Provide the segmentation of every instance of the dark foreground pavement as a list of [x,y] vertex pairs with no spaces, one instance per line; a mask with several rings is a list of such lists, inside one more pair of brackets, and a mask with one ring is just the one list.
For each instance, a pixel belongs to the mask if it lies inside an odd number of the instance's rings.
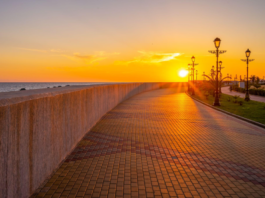
[[38,190],[32,197],[249,197],[265,197],[265,130],[223,114],[194,101],[184,93],[179,93],[178,89],[161,89],[138,95],[122,103],[104,116],[83,139],[56,172]]

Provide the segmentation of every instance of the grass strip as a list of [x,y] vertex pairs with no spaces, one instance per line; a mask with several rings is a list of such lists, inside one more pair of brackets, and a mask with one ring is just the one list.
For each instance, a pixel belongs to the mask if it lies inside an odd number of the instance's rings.
[[[216,106],[216,107],[228,112],[232,113],[245,118],[264,124],[265,124],[265,103],[262,102],[252,101],[247,102],[243,100],[245,99],[239,98],[235,98],[232,96],[225,94],[221,94],[220,101],[221,106]],[[191,97],[193,97],[197,99],[210,105],[213,105],[214,101],[214,98],[211,94],[207,97],[204,95],[200,93],[196,93],[196,95]],[[242,105],[239,104],[242,103]]]

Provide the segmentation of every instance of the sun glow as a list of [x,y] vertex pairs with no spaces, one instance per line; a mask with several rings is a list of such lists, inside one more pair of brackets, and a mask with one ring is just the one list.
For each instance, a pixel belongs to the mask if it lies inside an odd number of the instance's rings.
[[188,71],[186,70],[183,70],[179,71],[179,76],[182,77],[186,77],[188,73]]

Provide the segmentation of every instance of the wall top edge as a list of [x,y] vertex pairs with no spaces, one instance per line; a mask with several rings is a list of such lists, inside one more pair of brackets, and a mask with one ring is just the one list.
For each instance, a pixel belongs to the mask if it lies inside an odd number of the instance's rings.
[[[142,82],[137,82],[135,83],[116,83],[106,84],[86,85],[76,85],[64,87],[40,89],[29,90],[21,91],[4,92],[0,93],[0,107],[23,102],[30,100],[48,97],[55,97],[53,96],[69,93],[97,87],[115,86],[120,85],[120,86],[136,84],[138,85],[145,84],[152,84],[152,82],[140,83]],[[154,84],[159,82],[153,82]]]

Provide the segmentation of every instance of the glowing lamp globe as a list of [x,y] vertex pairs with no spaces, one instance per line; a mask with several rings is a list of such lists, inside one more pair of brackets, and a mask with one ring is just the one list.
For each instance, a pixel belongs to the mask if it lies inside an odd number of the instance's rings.
[[246,53],[246,57],[249,57],[251,53],[252,52],[248,49],[245,53]]
[[214,41],[215,47],[218,48],[220,47],[221,39],[217,37]]

